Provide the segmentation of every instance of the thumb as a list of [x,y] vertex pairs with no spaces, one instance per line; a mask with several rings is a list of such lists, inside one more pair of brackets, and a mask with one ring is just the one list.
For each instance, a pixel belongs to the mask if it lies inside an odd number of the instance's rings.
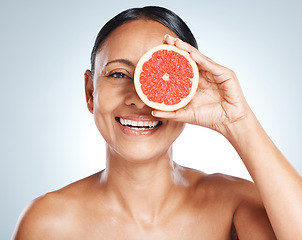
[[185,118],[186,115],[184,109],[180,109],[176,111],[166,111],[154,110],[151,112],[152,116],[160,118],[163,118],[172,120],[176,121],[187,122]]

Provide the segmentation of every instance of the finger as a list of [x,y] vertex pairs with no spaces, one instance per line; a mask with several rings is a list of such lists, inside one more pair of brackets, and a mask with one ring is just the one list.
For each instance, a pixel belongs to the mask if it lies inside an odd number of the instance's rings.
[[177,39],[168,34],[167,33],[164,37],[163,43],[166,43],[170,45],[174,45],[175,43],[175,39]]
[[207,71],[202,71],[201,76],[202,74],[203,79],[204,79],[208,82],[215,83],[216,82],[214,78],[214,75]]
[[166,43],[173,45],[173,42],[176,47],[177,47],[190,53],[192,59],[196,61],[196,62],[199,66],[199,68],[205,71],[211,72],[214,75],[221,75],[225,72],[226,68],[218,64],[211,59],[202,54],[201,52],[189,44],[178,38],[175,38],[167,34],[165,37]]
[[173,45],[177,47],[182,50],[189,52],[189,53],[193,51],[198,51],[198,50],[189,44],[178,38],[173,37],[167,34],[165,36],[166,43],[171,44],[169,45]]
[[215,63],[212,59],[209,58],[204,55],[197,49],[188,43],[178,38],[174,38],[174,45],[180,49],[184,50],[190,53],[194,53],[193,52],[206,60],[210,62]]
[[205,56],[194,51],[190,53],[191,58],[197,63],[200,70],[206,71],[216,76],[219,76],[225,73],[226,72],[226,68],[216,63],[210,59]]
[[[210,73],[217,77],[225,74],[230,71],[230,70],[225,67],[218,64],[211,59],[201,53],[200,51],[189,44],[178,38],[175,38],[167,34],[165,36],[165,40],[167,44],[173,45],[173,44],[180,49],[184,50],[190,53],[191,58],[198,64],[199,70],[202,70]],[[216,78],[213,80],[218,82],[220,81]]]
[[189,44],[178,38],[175,38],[175,40],[174,45],[180,49],[181,49],[190,53],[194,51],[197,52],[199,51],[194,47]]
[[168,119],[176,121],[180,121],[179,120],[183,119],[184,116],[183,115],[184,109],[180,109],[176,111],[167,112],[169,111],[167,111],[153,110],[151,114],[152,114],[152,116],[160,118]]

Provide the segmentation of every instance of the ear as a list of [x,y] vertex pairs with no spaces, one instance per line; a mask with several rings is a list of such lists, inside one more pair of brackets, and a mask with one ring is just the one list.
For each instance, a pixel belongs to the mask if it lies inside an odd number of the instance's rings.
[[93,82],[91,76],[91,72],[90,70],[86,70],[84,75],[85,81],[85,87],[86,101],[88,109],[92,114],[93,112],[93,95],[94,89]]

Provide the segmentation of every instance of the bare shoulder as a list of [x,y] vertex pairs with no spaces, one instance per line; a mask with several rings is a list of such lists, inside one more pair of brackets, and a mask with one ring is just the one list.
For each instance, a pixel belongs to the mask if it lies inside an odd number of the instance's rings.
[[193,170],[189,170],[189,175],[194,176],[195,188],[197,193],[202,193],[208,197],[205,198],[214,203],[219,199],[219,204],[229,209],[220,211],[226,211],[222,214],[228,214],[228,211],[232,211],[232,224],[240,239],[276,239],[275,235],[265,209],[260,195],[254,183],[247,180],[222,174],[209,174],[209,175]]
[[57,191],[46,194],[32,201],[21,216],[13,239],[18,240],[24,240],[31,239],[29,240],[42,239],[46,240],[51,239],[67,239],[71,234],[75,234],[75,229],[74,227],[77,223],[76,217],[79,213],[80,206],[82,201],[79,200],[79,197],[83,196],[83,193],[96,176],[96,174],[71,184]]
[[37,239],[55,239],[54,234],[60,234],[64,231],[61,226],[69,219],[66,215],[66,210],[64,207],[64,201],[60,200],[57,193],[49,193],[36,199],[28,206],[20,220],[15,234],[14,239],[18,240]]
[[197,191],[210,191],[213,195],[219,194],[225,197],[231,197],[234,201],[239,202],[245,199],[249,199],[260,204],[262,202],[259,194],[256,188],[254,183],[248,180],[228,175],[219,173],[207,174],[198,170],[188,168],[184,167],[181,167],[182,171],[182,175],[189,181],[191,186]]

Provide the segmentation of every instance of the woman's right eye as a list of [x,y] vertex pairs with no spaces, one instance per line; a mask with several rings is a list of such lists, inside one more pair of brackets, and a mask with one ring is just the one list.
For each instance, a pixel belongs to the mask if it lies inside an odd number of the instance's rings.
[[121,72],[115,72],[110,74],[109,73],[108,77],[117,78],[129,78],[127,75]]

